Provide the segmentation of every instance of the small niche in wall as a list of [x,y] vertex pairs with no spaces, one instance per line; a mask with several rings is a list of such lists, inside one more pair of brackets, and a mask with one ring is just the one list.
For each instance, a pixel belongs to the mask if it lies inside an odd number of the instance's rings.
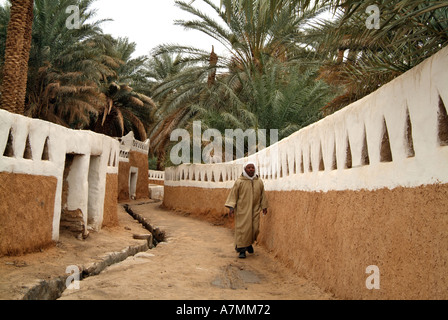
[[300,173],[302,173],[303,175],[304,171],[304,162],[303,153],[301,154],[300,167]]
[[383,162],[392,162],[393,160],[390,144],[390,141],[387,126],[385,119],[384,117],[383,120],[383,133],[381,145],[380,154],[380,161]]
[[325,171],[325,167],[323,159],[323,155],[322,146],[320,146],[319,157],[319,171]]
[[313,172],[312,159],[311,151],[311,147],[310,146],[309,153],[309,165],[308,172]]
[[280,167],[279,169],[279,173],[278,177],[281,178],[283,177],[283,166],[281,162],[280,163],[279,167]]
[[49,155],[49,137],[47,137],[45,141],[45,142],[41,158],[42,161],[48,161],[50,160]]
[[446,108],[444,102],[439,94],[439,100],[438,121],[438,135],[439,145],[442,146],[448,146],[448,117]]
[[361,156],[361,165],[369,165],[370,163],[369,153],[368,149],[367,138],[366,128],[364,128],[364,135],[362,151]]
[[297,164],[296,159],[294,159],[293,164],[293,174],[297,174]]
[[10,129],[8,137],[8,140],[4,151],[3,156],[8,157],[14,157],[13,139],[12,130],[13,129]]
[[30,138],[28,134],[26,141],[26,144],[23,156],[23,158],[28,160],[32,160],[32,151],[31,147]]
[[409,110],[407,107],[406,114],[406,122],[405,135],[406,153],[408,158],[414,157],[415,155],[412,132],[412,125],[409,112]]
[[336,147],[336,143],[335,141],[333,150],[332,165],[331,170],[337,170],[337,164]]
[[350,142],[348,137],[347,135],[347,140],[346,157],[345,168],[347,169],[351,169],[352,167],[352,155]]

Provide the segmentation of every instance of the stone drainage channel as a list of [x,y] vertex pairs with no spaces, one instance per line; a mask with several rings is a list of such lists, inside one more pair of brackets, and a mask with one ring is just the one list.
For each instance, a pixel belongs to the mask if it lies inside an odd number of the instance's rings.
[[[146,219],[132,210],[129,205],[125,204],[123,207],[129,215],[142,224],[143,227],[151,233],[149,234],[138,235],[134,234],[133,238],[136,239],[147,240],[144,244],[137,246],[131,246],[126,248],[119,252],[114,252],[106,254],[100,262],[92,263],[81,267],[79,277],[79,281],[91,276],[99,275],[103,270],[112,265],[123,261],[129,257],[153,248],[159,243],[165,241],[165,232],[151,226]],[[67,287],[66,283],[70,275],[62,276],[49,280],[41,280],[38,284],[34,286],[24,295],[23,300],[55,300],[60,297]]]

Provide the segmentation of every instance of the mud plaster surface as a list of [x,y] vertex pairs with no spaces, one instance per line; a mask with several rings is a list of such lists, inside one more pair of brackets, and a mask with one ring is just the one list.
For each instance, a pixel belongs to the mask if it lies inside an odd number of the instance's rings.
[[[270,192],[268,196],[271,206],[271,214],[264,219],[261,228],[261,242],[270,250],[275,251],[280,259],[290,265],[301,274],[312,279],[341,298],[360,299],[448,299],[448,185],[431,185],[417,188],[408,188],[384,189],[373,191],[354,191],[319,193],[315,194],[304,192]],[[380,290],[367,290],[365,284],[367,276],[366,268],[371,265],[377,265],[380,271]]]
[[159,203],[144,205],[133,205],[131,209],[167,233],[167,241],[150,250],[108,268],[98,276],[85,279],[81,283],[81,289],[76,291],[65,291],[61,299],[83,300],[88,299],[144,299],[155,300],[159,299],[180,300],[204,299],[208,300],[221,299],[232,300],[261,299],[265,300],[272,299],[333,299],[332,295],[324,292],[309,281],[299,277],[279,262],[269,253],[261,247],[255,245],[255,252],[244,260],[238,259],[233,247],[233,233],[230,229],[212,225],[208,222],[161,208]]
[[56,177],[48,177],[18,174],[14,174],[2,172],[0,175],[0,256],[7,254],[20,254],[41,249],[51,245],[52,241],[52,232],[54,209],[54,205],[57,182]]
[[148,179],[148,184],[153,184],[163,186],[164,184],[164,180],[158,180],[152,179]]
[[129,162],[120,162],[119,167],[118,184],[119,182],[118,197],[119,201],[126,201],[130,199],[129,190],[129,176],[130,168],[134,167],[138,168],[137,184],[136,189],[136,199],[143,199],[148,198],[149,193],[148,186],[148,164],[147,155],[134,151],[129,152]]
[[[269,203],[269,214],[261,219],[261,229],[259,241],[266,249],[275,253],[276,257],[300,275],[317,283],[324,289],[333,293],[338,297],[348,299],[448,299],[448,185],[431,185],[417,188],[408,188],[384,189],[373,191],[337,191],[324,193],[295,191],[287,192],[267,192]],[[226,212],[222,206],[229,190],[171,187],[165,187],[165,206],[189,212],[208,221],[219,220]],[[367,276],[366,268],[371,265],[377,265],[380,271],[380,290],[367,290],[366,285]]]
[[130,154],[130,162],[132,166],[139,168],[136,192],[136,199],[143,199],[148,198],[149,193],[148,186],[148,156],[139,152],[131,151]]
[[69,266],[76,265],[80,266],[101,261],[103,256],[112,252],[118,252],[129,246],[135,246],[143,244],[144,240],[133,240],[133,234],[144,234],[145,230],[128,215],[121,206],[116,206],[118,221],[119,225],[114,227],[108,227],[104,228],[99,232],[90,232],[89,237],[85,240],[78,240],[70,232],[61,232],[59,242],[53,242],[52,245],[44,250],[33,253],[15,256],[5,256],[0,258],[0,299],[13,300],[21,299],[28,290],[38,283],[39,280],[48,280],[56,278],[60,276],[67,276],[66,269]]
[[104,203],[103,227],[112,227],[118,225],[117,207],[118,189],[118,174],[106,174],[106,187]]
[[[159,300],[222,299],[238,300],[255,299],[333,299],[332,295],[324,292],[311,282],[299,277],[277,260],[268,252],[261,247],[255,245],[255,253],[248,256],[246,260],[238,259],[233,248],[233,234],[231,229],[216,226],[204,221],[160,208],[160,202],[148,201],[142,203],[135,201],[130,203],[133,210],[167,233],[167,242],[161,243],[154,249],[143,252],[105,269],[101,274],[84,279],[80,283],[80,290],[71,291],[67,290],[62,295],[62,300],[139,299]],[[100,233],[92,233],[86,241],[80,241],[62,234],[60,244],[43,252],[17,257],[0,257],[0,299],[20,299],[30,282],[34,284],[36,279],[48,279],[60,274],[64,274],[67,266],[95,262],[105,253],[119,251],[128,245],[140,245],[143,240],[132,240],[132,234],[141,234],[146,231],[118,206],[119,227],[103,229]]]
[[228,210],[224,205],[231,189],[210,189],[187,187],[189,188],[164,186],[164,199],[163,204],[166,208],[187,214],[192,216],[197,217],[216,225],[221,225],[232,229],[234,226],[233,220],[227,219]]

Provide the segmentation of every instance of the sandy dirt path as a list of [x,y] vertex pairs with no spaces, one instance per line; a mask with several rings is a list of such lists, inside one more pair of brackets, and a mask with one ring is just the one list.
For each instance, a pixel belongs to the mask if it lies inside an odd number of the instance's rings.
[[247,259],[238,259],[233,246],[233,231],[227,228],[215,226],[207,222],[162,209],[159,203],[131,204],[132,210],[147,219],[153,227],[157,227],[166,232],[166,241],[151,250],[137,254],[107,268],[97,276],[89,277],[80,282],[80,290],[65,290],[60,300],[97,300],[102,299],[125,300],[153,300],[157,299],[168,300],[237,300],[241,299],[262,300],[301,300],[305,299],[318,300],[333,299],[331,294],[324,292],[308,280],[299,277],[275,259],[273,255],[259,246],[255,246],[255,254],[248,254]]
[[[42,248],[40,251],[19,256],[6,256],[0,257],[0,300],[19,300],[24,298],[29,292],[34,287],[43,281],[51,281],[60,277],[67,277],[67,267],[72,266],[87,266],[94,263],[102,262],[109,254],[121,251],[126,248],[142,246],[145,241],[133,239],[133,234],[139,234],[145,231],[140,224],[136,221],[123,209],[122,205],[118,205],[117,210],[119,226],[103,228],[100,232],[91,232],[88,238],[82,241],[78,240],[74,235],[67,232],[61,232],[59,241],[49,248]],[[39,297],[36,299],[47,299]]]

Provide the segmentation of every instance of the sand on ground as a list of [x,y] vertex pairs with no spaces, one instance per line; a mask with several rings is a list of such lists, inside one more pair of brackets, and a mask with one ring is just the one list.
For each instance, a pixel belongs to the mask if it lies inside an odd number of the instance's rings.
[[[157,227],[166,233],[166,241],[158,244],[155,248],[137,254],[104,269],[99,275],[88,277],[79,282],[79,289],[66,290],[62,293],[61,300],[308,300],[322,300],[335,299],[331,293],[325,292],[310,281],[299,276],[276,259],[273,253],[268,252],[262,247],[255,244],[255,254],[248,254],[246,259],[238,259],[233,242],[233,230],[162,208],[160,202],[150,201],[134,201],[129,203],[133,211],[147,219],[153,227]],[[108,253],[120,251],[129,246],[141,245],[145,240],[133,240],[133,234],[149,234],[146,230],[123,209],[122,203],[117,206],[119,226],[111,228],[105,228],[98,232],[92,232],[86,240],[81,241],[69,234],[62,234],[58,243],[53,247],[40,252],[17,257],[0,257],[0,299],[21,299],[27,291],[40,280],[46,280],[66,274],[67,267],[74,265],[83,265],[102,260]]]

